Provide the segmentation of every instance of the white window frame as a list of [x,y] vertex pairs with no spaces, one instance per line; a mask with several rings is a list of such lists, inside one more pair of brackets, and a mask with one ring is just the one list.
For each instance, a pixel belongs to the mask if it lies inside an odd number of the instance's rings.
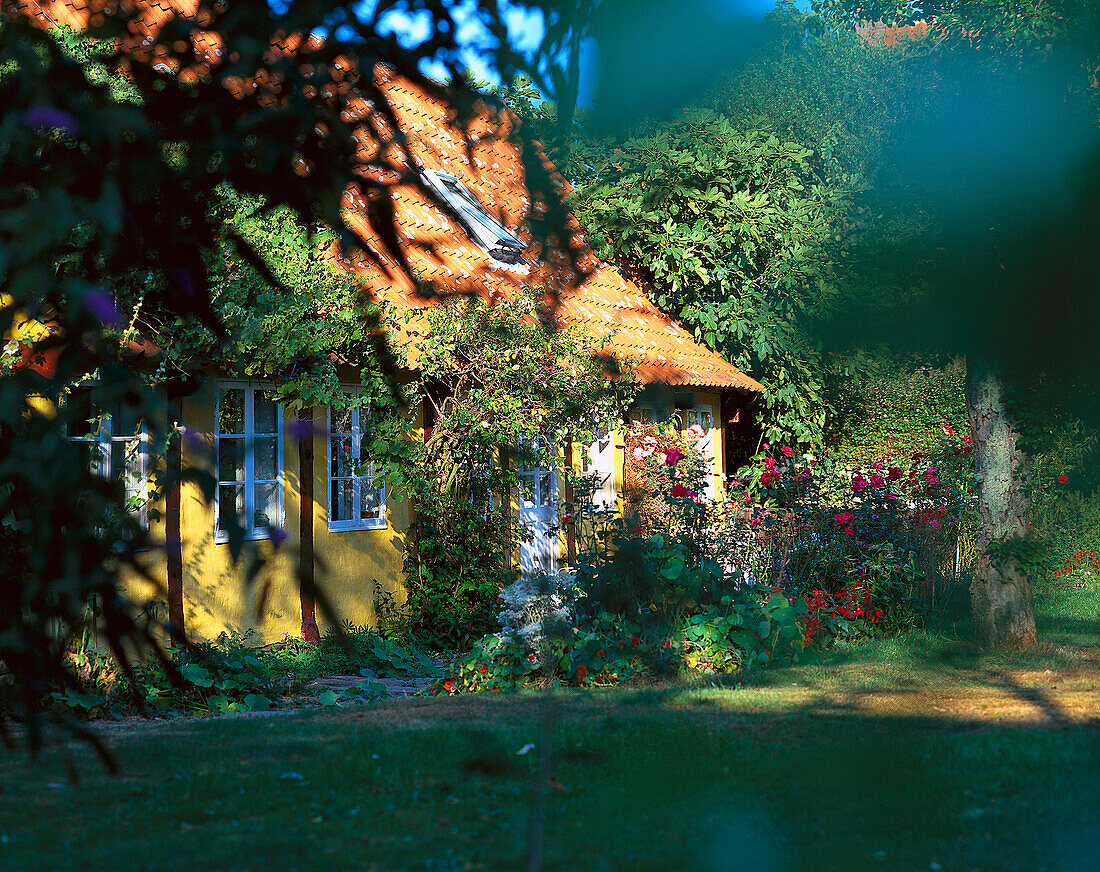
[[[599,476],[600,486],[590,495],[592,510],[598,513],[617,512],[618,496],[615,480],[616,465],[615,460],[615,431],[608,427],[606,437],[601,437],[599,429],[594,428],[590,435],[592,440],[585,448],[585,458],[584,462],[585,474]],[[600,443],[605,441],[607,445],[601,450]]]
[[[91,471],[107,480],[126,474],[124,470],[114,470],[112,463],[112,447],[114,443],[128,443],[137,439],[139,467],[137,478],[137,487],[131,488],[123,481],[124,493],[129,504],[129,494],[141,495],[141,502],[128,510],[143,530],[149,531],[148,513],[150,460],[150,438],[147,425],[142,421],[134,434],[117,434],[113,432],[113,417],[106,412],[88,421],[98,421],[98,429],[81,436],[71,436],[65,433],[65,438],[72,443],[97,445],[96,467]],[[94,391],[96,383],[77,384],[72,390],[85,390]],[[96,410],[94,393],[91,397],[92,411]]]
[[[214,503],[215,511],[215,542],[220,545],[229,542],[229,533],[220,529],[220,493],[222,485],[235,485],[243,482],[223,482],[220,477],[220,440],[224,437],[219,432],[220,399],[222,390],[244,390],[243,434],[224,434],[225,438],[244,439],[244,499],[243,516],[246,540],[261,540],[271,538],[272,526],[255,527],[255,395],[256,391],[274,391],[274,386],[270,384],[238,380],[218,380],[215,385],[214,420],[213,424],[214,444],[214,473],[216,480]],[[281,404],[275,403],[276,415],[276,471],[277,519],[273,526],[283,530],[285,524],[284,492],[285,488],[283,420],[283,408]]]
[[[370,410],[360,405],[355,405],[349,411],[352,417],[352,429],[350,434],[332,430],[332,406],[326,407],[326,482],[328,521],[328,528],[331,532],[386,529],[388,525],[385,482],[375,469],[372,463],[362,465],[362,425],[365,418],[369,420]],[[353,459],[358,465],[357,474],[349,476],[336,476],[335,480],[352,480],[352,503],[360,517],[344,520],[333,520],[333,462],[332,449],[334,436],[350,435],[352,439]],[[362,489],[367,478],[374,482],[378,491],[380,518],[362,518]],[[355,386],[341,386],[341,391],[351,397],[358,397],[362,390]]]
[[526,264],[521,253],[527,246],[521,238],[508,229],[489,213],[473,192],[458,179],[444,172],[429,169],[424,171],[424,178],[429,186],[455,213],[468,235],[497,263],[506,267],[521,267]]

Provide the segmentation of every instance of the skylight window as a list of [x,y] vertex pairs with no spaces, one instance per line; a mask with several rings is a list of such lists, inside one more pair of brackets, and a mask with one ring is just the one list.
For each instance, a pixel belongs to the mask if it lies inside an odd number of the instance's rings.
[[465,185],[454,177],[438,171],[426,170],[425,177],[429,184],[451,208],[469,235],[495,260],[510,265],[523,263],[522,252],[526,246],[523,240],[506,228],[490,214]]

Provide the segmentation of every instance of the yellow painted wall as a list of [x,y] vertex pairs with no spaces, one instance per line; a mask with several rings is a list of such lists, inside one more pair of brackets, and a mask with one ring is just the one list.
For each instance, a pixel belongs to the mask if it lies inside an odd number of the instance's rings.
[[[284,521],[287,539],[277,550],[266,539],[248,543],[240,561],[234,564],[229,545],[215,543],[214,505],[207,503],[197,484],[184,484],[181,496],[184,610],[187,632],[194,639],[213,639],[223,632],[242,632],[251,628],[262,643],[300,635],[301,611],[296,576],[299,551],[300,472],[298,442],[285,428],[293,413],[284,413],[283,463],[284,475]],[[317,583],[327,594],[340,619],[361,626],[373,626],[377,619],[375,604],[380,595],[389,595],[398,603],[404,602],[403,557],[412,512],[409,503],[387,493],[387,528],[361,531],[330,531],[328,520],[327,432],[325,408],[313,409],[314,493],[313,532]],[[214,471],[213,432],[216,380],[210,379],[201,392],[183,400],[183,420],[188,432],[183,442],[184,469]],[[714,412],[715,495],[723,495],[724,452],[718,392],[694,391],[694,403],[712,405]],[[614,434],[616,491],[621,501],[625,453],[624,432],[620,429]],[[166,578],[165,552],[159,549],[147,553],[149,572],[163,588]],[[164,542],[163,503],[156,507],[161,517],[149,521],[152,540]],[[248,562],[256,551],[266,560],[252,584],[246,582]],[[126,587],[138,597],[163,596],[154,587],[131,581]],[[584,445],[576,444],[572,453],[573,470],[582,473],[586,455]],[[567,541],[564,531],[559,536],[560,564],[568,562]],[[420,419],[414,422],[414,438],[423,438]],[[318,623],[323,633],[327,622],[318,607]]]
[[[266,643],[301,634],[301,607],[296,577],[300,547],[300,474],[298,441],[286,428],[294,413],[284,412],[283,464],[284,476],[283,502],[286,539],[277,550],[267,539],[248,542],[239,562],[234,563],[229,545],[216,543],[214,505],[206,501],[198,485],[186,482],[181,489],[181,536],[183,548],[183,584],[185,628],[192,639],[214,639],[221,633],[254,630],[259,641]],[[313,409],[313,527],[316,581],[332,603],[339,620],[367,627],[376,622],[375,603],[378,592],[387,592],[399,603],[404,601],[402,565],[404,545],[410,519],[409,503],[387,494],[387,528],[374,530],[329,531],[328,520],[327,438],[325,408]],[[185,470],[214,471],[213,432],[216,381],[211,378],[200,392],[184,400],[182,410],[187,435],[182,444]],[[163,548],[146,554],[149,570],[161,589],[131,579],[127,581],[128,592],[140,599],[165,597],[167,567]],[[165,539],[164,500],[153,507],[161,517],[150,519],[150,536],[155,543]],[[264,566],[251,584],[246,581],[249,561],[256,552],[265,558]],[[328,624],[319,606],[316,617],[322,633]]]
[[[317,583],[328,595],[340,620],[346,620],[358,626],[373,626],[377,619],[375,604],[380,594],[391,596],[398,605],[404,602],[403,563],[406,538],[411,520],[410,503],[386,492],[387,528],[359,531],[329,531],[327,457],[325,409],[314,408],[314,521],[313,525]],[[424,438],[419,419],[415,423],[414,438]],[[318,608],[318,622],[323,634],[327,623]]]

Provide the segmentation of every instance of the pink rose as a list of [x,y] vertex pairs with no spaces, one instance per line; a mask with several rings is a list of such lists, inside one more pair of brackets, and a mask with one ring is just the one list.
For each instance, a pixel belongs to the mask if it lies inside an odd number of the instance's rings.
[[762,475],[760,479],[760,485],[767,486],[779,480],[779,476],[778,473],[772,470],[767,470]]
[[774,470],[777,466],[775,459],[769,456],[765,458],[765,465],[766,469],[770,470]]
[[884,463],[881,461],[875,461],[872,465],[873,468],[877,470],[882,470],[884,467]]
[[882,475],[876,473],[871,476],[870,481],[871,486],[876,488],[881,487],[885,484],[885,480]]
[[675,447],[672,447],[667,450],[663,456],[663,464],[667,466],[675,466],[678,461],[684,457],[683,451]]
[[635,447],[632,453],[635,460],[640,462],[647,456],[646,452],[640,447]]
[[867,486],[867,482],[860,475],[856,475],[852,480],[851,487],[853,492],[857,494],[861,493]]
[[887,475],[887,479],[891,480],[895,480],[901,478],[903,474],[901,469],[896,467],[890,467]]
[[781,449],[782,454],[788,458],[793,456],[793,449],[788,446],[783,446]]

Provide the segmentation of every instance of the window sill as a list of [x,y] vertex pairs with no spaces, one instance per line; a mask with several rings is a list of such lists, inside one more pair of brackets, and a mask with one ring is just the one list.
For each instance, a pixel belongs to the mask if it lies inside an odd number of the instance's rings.
[[383,530],[388,529],[388,521],[384,520],[377,520],[366,522],[342,522],[328,523],[327,528],[329,532],[347,532],[364,531]]
[[[265,531],[249,533],[244,536],[244,541],[257,541],[272,540],[270,530],[265,529]],[[216,545],[228,544],[230,540],[228,534],[216,531],[214,540]]]

